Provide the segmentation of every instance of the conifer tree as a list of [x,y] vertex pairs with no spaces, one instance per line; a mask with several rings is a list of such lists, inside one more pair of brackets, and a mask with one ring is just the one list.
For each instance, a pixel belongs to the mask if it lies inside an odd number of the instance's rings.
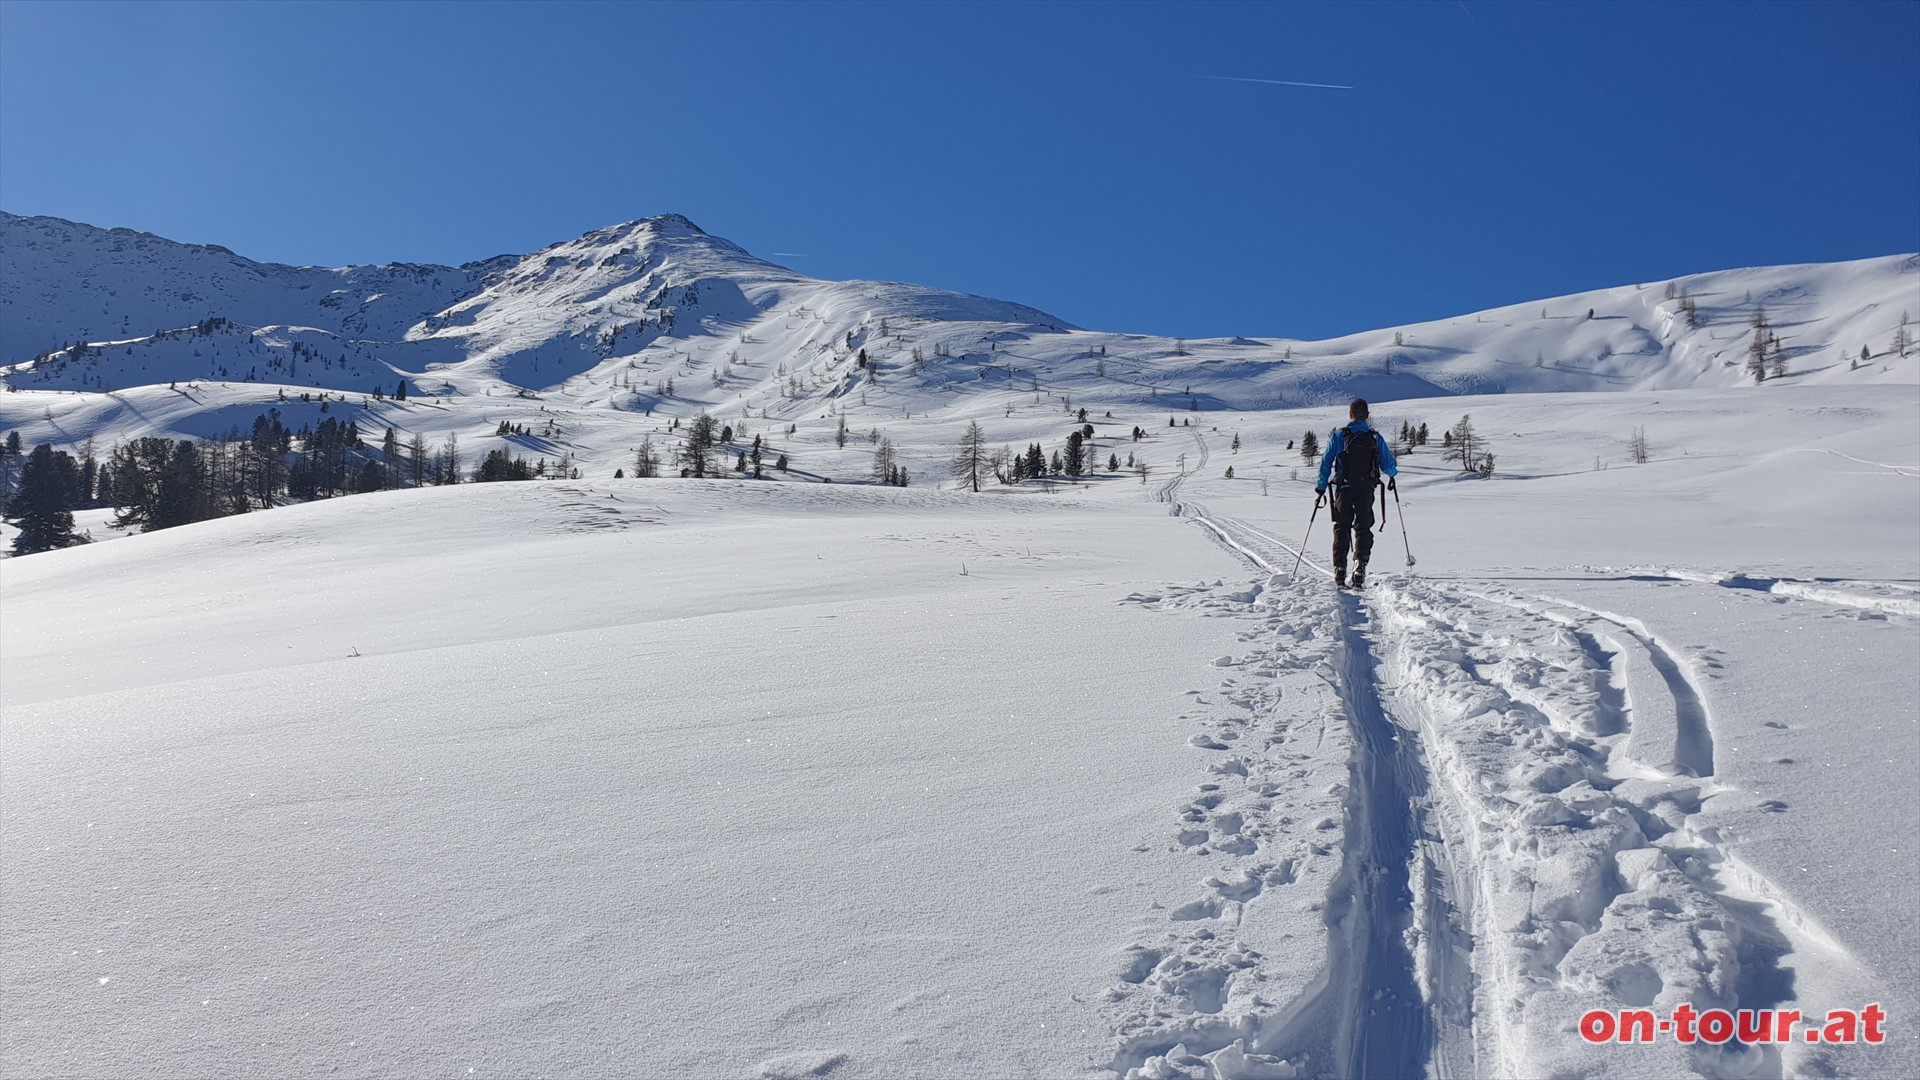
[[17,429],[8,432],[4,442],[0,442],[0,507],[4,507],[5,501],[15,489],[18,475],[24,463],[21,438]]
[[1754,377],[1756,383],[1766,380],[1767,375],[1767,363],[1769,356],[1769,340],[1770,330],[1764,308],[1757,308],[1750,320],[1753,336],[1747,351],[1746,373]]
[[156,502],[146,530],[151,531],[205,520],[218,516],[209,487],[202,453],[191,440],[181,440],[173,444],[173,452],[160,478]]
[[952,476],[968,485],[974,493],[979,493],[982,474],[987,472],[989,467],[983,430],[976,421],[970,422],[960,441],[959,451],[951,463]]
[[424,434],[416,432],[409,441],[407,449],[408,455],[408,466],[411,486],[416,488],[423,487],[429,455],[428,446]]
[[390,426],[385,429],[382,442],[382,458],[380,474],[380,486],[386,488],[399,487],[400,463],[399,441],[396,429]]
[[73,532],[72,501],[77,474],[70,456],[43,443],[35,447],[22,466],[18,492],[8,502],[8,513],[20,526],[12,547],[14,555],[25,555],[69,546],[80,542]]
[[717,425],[713,417],[702,410],[689,425],[683,450],[683,465],[693,477],[704,478],[711,472],[711,463],[708,456],[714,447]]

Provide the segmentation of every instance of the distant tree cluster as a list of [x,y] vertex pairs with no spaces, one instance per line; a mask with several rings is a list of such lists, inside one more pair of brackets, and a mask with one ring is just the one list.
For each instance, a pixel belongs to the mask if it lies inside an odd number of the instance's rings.
[[875,442],[875,450],[872,468],[872,480],[876,483],[892,486],[907,487],[909,481],[907,471],[898,460],[896,450],[890,439],[879,437]]
[[1048,460],[1040,444],[1036,442],[1030,444],[1025,451],[1010,458],[1004,483],[1016,484],[1024,480],[1035,479],[1048,475]]
[[[748,436],[745,418],[726,425],[704,411],[685,424],[680,443],[671,449],[672,462],[680,477],[704,479],[724,476],[730,471],[763,480],[766,460],[773,450],[765,437],[755,434],[748,445],[740,446],[734,441]],[[662,477],[667,454],[648,436],[635,451],[633,477],[643,479]],[[789,471],[788,457],[783,453],[774,455],[773,468],[781,472]],[[668,432],[681,431],[683,426],[678,418],[669,423]],[[839,435],[843,446],[846,432],[843,418]],[[797,427],[790,425],[786,431],[790,436]],[[905,477],[902,469],[895,479]],[[573,469],[571,475],[578,476],[578,469]],[[731,465],[726,461],[729,453],[732,458]],[[568,465],[567,459],[562,459],[562,466]]]
[[[335,368],[350,370],[356,357],[369,367],[385,367],[352,344],[353,356],[344,349],[336,354],[326,354],[307,342],[295,341],[283,348],[263,344],[253,329],[235,324],[225,317],[211,316],[190,327],[155,330],[143,340],[93,344],[83,340],[38,355],[13,379],[43,385],[65,378],[107,393],[115,389],[101,363],[111,355],[135,356],[136,345],[149,349],[173,341],[188,341],[193,359],[202,358],[202,347],[208,350],[205,373],[194,377],[212,380],[302,382],[320,385],[319,377]],[[374,383],[366,393],[376,400],[408,401],[410,391],[405,380],[400,378],[389,395],[385,383]]]
[[[1064,445],[1048,454],[1039,442],[1032,443],[1023,451],[1017,452],[1004,447],[987,457],[987,471],[1002,483],[1011,485],[1030,480],[1046,480],[1058,477],[1078,478],[1096,473],[1101,465],[1094,442],[1095,429],[1089,424],[1084,424],[1070,431]],[[1108,472],[1117,472],[1121,465],[1116,453],[1110,453],[1107,460]],[[969,458],[964,437],[962,459]],[[1132,468],[1133,458],[1130,453],[1128,463]]]
[[[1909,355],[1915,343],[1914,333],[1909,329],[1909,313],[1903,309],[1900,319],[1900,323],[1893,336],[1888,352],[1904,358]],[[1863,346],[1861,356],[1862,361],[1870,359],[1871,353],[1869,347]]]
[[535,469],[523,457],[511,455],[505,450],[497,448],[487,454],[476,468],[472,478],[474,482],[530,481],[536,477]]
[[1749,320],[1753,335],[1747,351],[1746,371],[1758,383],[1771,376],[1777,378],[1785,376],[1787,372],[1785,351],[1778,334],[1770,327],[1764,308],[1757,308]]
[[[452,435],[436,449],[418,432],[405,441],[389,427],[376,447],[367,443],[355,421],[323,417],[318,424],[290,431],[275,408],[256,418],[249,431],[234,430],[217,439],[201,440],[143,437],[119,444],[101,461],[88,446],[79,459],[45,444],[27,455],[19,471],[18,490],[7,501],[6,515],[22,522],[15,552],[25,554],[75,543],[71,511],[93,507],[113,507],[115,527],[152,531],[294,502],[386,489],[459,483],[462,479],[458,438]],[[579,475],[565,459],[554,469],[543,459],[535,466],[496,450],[474,471],[473,480],[528,479],[545,475]],[[12,491],[13,462],[20,457],[17,431],[0,454],[0,487]]]
[[1697,303],[1693,297],[1687,294],[1684,287],[1670,281],[1666,285],[1665,298],[1669,300],[1678,300],[1678,311],[1688,329],[1698,329],[1700,324]]

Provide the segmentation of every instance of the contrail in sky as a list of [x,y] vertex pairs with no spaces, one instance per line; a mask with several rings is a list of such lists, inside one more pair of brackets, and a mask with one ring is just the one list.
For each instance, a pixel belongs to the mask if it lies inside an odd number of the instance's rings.
[[809,257],[803,253],[782,252],[771,252],[771,254],[777,257],[802,258]]
[[1356,87],[1336,84],[1324,84],[1283,80],[1243,77],[1208,75],[1194,75],[1189,77],[1222,81],[1233,81],[1273,85],[1300,87],[1352,90]]

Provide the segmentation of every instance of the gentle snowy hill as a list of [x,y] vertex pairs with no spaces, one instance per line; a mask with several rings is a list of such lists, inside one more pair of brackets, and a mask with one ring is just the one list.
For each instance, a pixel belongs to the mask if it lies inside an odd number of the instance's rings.
[[[1920,389],[1809,389],[1756,426],[1747,390],[1462,398],[1506,466],[1490,480],[1464,480],[1428,448],[1402,460],[1402,499],[1418,573],[1405,571],[1397,526],[1376,542],[1376,588],[1363,600],[1329,591],[1322,513],[1298,579],[1288,576],[1312,506],[1282,433],[1333,422],[1331,409],[1244,418],[1242,429],[1181,428],[1187,473],[990,495],[852,486],[668,480],[468,485],[328,500],[0,563],[0,621],[5,1058],[37,1076],[461,1072],[785,1076],[1321,1076],[1445,1067],[1457,1075],[1910,1075],[1920,1051],[1907,1028],[1889,1046],[1588,1047],[1571,1030],[1585,1008],[1920,1008],[1915,885],[1885,821],[1911,819],[1920,649]],[[1657,433],[1647,465],[1624,463],[1617,437],[1638,423]]]

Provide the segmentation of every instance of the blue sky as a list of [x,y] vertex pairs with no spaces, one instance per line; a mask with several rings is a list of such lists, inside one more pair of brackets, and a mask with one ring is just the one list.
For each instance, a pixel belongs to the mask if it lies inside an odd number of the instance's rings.
[[620,220],[675,211],[761,255],[822,277],[893,278],[1018,300],[1091,328],[1197,337],[1236,334],[1320,337],[1570,292],[1732,266],[1834,260],[1920,250],[1920,3],[1717,3],[991,4],[95,4],[0,1],[0,209],[139,229],[283,263],[456,262],[537,248]]

